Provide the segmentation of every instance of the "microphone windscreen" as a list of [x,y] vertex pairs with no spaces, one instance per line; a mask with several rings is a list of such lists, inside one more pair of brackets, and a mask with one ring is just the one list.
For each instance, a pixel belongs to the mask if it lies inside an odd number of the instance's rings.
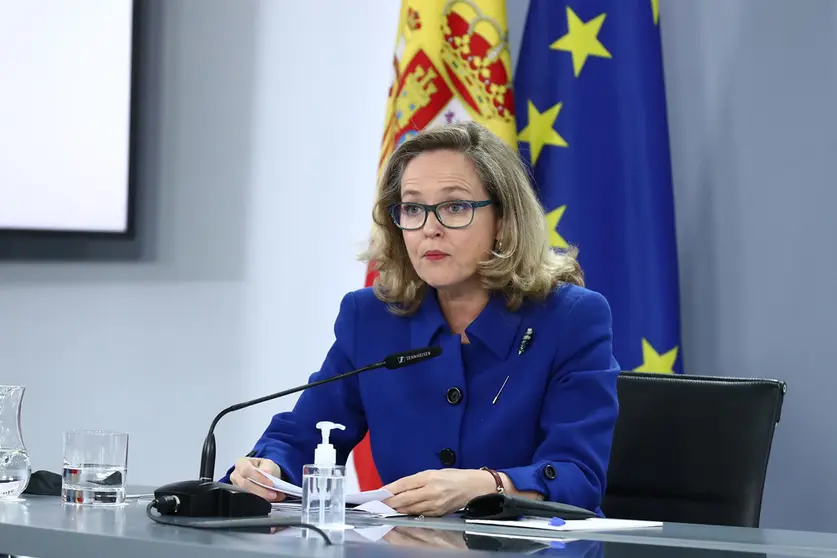
[[384,360],[386,368],[393,369],[418,363],[439,356],[442,352],[441,347],[425,347],[425,348],[413,350],[388,356]]

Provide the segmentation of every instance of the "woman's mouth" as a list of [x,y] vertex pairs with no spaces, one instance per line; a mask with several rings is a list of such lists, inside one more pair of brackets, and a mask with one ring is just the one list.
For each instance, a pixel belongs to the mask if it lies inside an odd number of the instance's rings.
[[448,254],[440,251],[432,250],[425,253],[423,257],[431,261],[438,261],[448,257]]

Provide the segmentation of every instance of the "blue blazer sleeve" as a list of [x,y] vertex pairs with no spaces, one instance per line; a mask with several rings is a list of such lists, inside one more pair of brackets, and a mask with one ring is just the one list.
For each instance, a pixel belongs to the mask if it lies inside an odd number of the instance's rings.
[[[317,422],[327,420],[344,425],[346,430],[332,430],[330,440],[337,452],[338,463],[345,464],[350,452],[366,433],[367,425],[358,389],[357,376],[348,378],[303,391],[292,411],[276,414],[256,443],[250,456],[271,459],[282,469],[284,479],[300,487],[303,464],[313,463],[315,447],[321,440],[321,433],[316,427]],[[335,341],[330,349],[320,370],[310,376],[309,383],[347,372],[357,368],[352,361],[355,350],[357,311],[353,293],[349,293],[343,299],[334,325]],[[228,482],[232,468],[221,481]]]
[[598,510],[604,494],[613,433],[618,413],[616,386],[619,368],[612,351],[612,329],[610,307],[603,295],[586,290],[562,319],[564,323],[555,329],[562,333],[559,342],[565,349],[559,350],[548,387],[540,422],[542,441],[536,451],[531,465],[504,470],[518,491],[535,491],[544,495],[547,500],[573,504],[591,510]]

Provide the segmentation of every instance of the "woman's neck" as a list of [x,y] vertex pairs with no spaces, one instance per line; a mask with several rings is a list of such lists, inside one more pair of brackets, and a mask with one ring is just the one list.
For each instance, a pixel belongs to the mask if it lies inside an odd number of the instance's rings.
[[464,337],[465,330],[476,318],[489,302],[489,293],[481,287],[457,292],[450,290],[438,290],[437,295],[440,308],[443,315],[454,334],[460,334]]

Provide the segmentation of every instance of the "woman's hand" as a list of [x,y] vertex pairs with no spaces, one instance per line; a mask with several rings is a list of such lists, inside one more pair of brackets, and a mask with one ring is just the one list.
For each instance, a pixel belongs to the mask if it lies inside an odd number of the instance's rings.
[[267,489],[254,483],[249,480],[251,478],[269,486],[273,483],[261,473],[263,471],[277,478],[281,478],[281,469],[272,460],[261,458],[250,458],[244,457],[236,461],[234,469],[230,476],[231,483],[247,491],[258,495],[271,502],[278,502],[285,499],[285,494],[274,490]]
[[383,502],[398,512],[411,515],[440,516],[455,512],[463,507],[474,497],[496,491],[496,485],[493,477],[489,472],[478,470],[444,469],[440,470],[427,470],[398,480],[383,487],[394,495]]

